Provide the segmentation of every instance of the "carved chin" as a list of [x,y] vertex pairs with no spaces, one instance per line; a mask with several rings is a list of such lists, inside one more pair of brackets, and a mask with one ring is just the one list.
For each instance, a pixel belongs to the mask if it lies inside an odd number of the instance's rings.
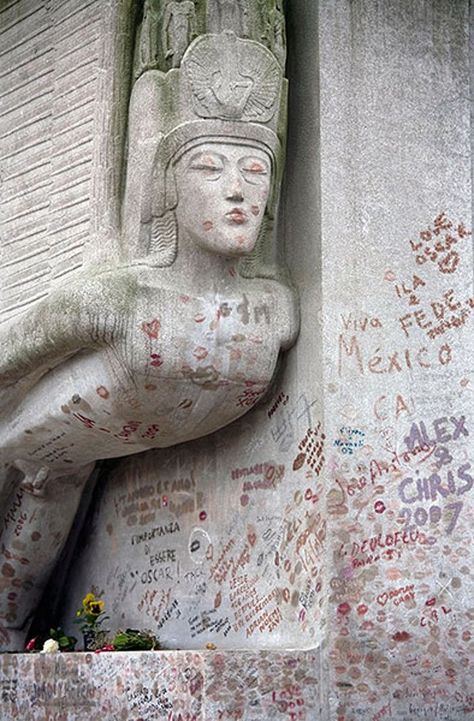
[[256,237],[251,233],[245,231],[245,229],[239,229],[230,236],[226,237],[225,245],[229,255],[234,256],[244,256],[250,254],[254,249],[256,241]]

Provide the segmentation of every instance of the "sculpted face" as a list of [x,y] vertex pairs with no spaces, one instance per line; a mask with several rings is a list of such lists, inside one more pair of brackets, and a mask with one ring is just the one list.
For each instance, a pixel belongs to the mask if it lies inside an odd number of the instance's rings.
[[268,197],[271,181],[271,163],[269,155],[262,149],[249,145],[239,145],[228,143],[206,143],[190,149],[181,157],[176,166],[176,178],[178,198],[177,214],[178,230],[186,231],[199,246],[214,253],[225,256],[243,256],[251,253],[255,246]]

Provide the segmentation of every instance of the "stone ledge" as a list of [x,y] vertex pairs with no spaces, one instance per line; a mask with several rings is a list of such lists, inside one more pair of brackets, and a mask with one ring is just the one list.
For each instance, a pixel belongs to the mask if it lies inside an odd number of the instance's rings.
[[316,721],[319,717],[319,651],[220,651],[198,651],[122,652],[45,654],[5,654],[0,656],[0,717],[2,721],[24,720],[29,721],[83,721],[93,715],[101,721],[268,721]]

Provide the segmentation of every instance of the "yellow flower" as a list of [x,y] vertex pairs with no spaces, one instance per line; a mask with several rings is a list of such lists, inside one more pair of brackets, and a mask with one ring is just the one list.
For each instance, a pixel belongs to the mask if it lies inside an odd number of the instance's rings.
[[105,605],[104,601],[96,598],[95,594],[89,592],[84,598],[82,602],[83,608],[85,613],[94,616],[98,616],[104,609]]
[[98,616],[103,610],[105,606],[105,603],[101,600],[97,600],[89,603],[87,611],[90,615]]
[[83,607],[87,610],[89,605],[91,602],[95,602],[96,599],[95,594],[91,593],[87,593],[82,602]]

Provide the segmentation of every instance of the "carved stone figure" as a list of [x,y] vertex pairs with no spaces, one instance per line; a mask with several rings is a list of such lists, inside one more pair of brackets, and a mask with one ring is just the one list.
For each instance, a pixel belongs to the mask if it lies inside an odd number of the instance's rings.
[[153,68],[157,66],[159,51],[158,42],[159,34],[158,29],[159,13],[152,0],[145,0],[143,8],[143,17],[137,31],[137,36],[135,49],[134,72],[136,78],[146,70]]
[[285,22],[282,3],[282,0],[274,0],[271,4],[264,0],[259,0],[263,21],[263,32],[261,38],[266,45],[273,53],[280,63],[284,69],[286,58],[286,43]]
[[[0,592],[1,641],[3,649],[20,649],[28,622],[67,537],[87,478],[97,460],[178,444],[214,432],[244,414],[263,395],[271,382],[280,351],[293,344],[298,328],[295,298],[278,264],[272,232],[282,160],[280,103],[282,95],[281,71],[273,55],[260,44],[227,34],[201,36],[188,48],[179,70],[144,72],[133,88],[129,120],[129,147],[121,258],[111,260],[109,266],[81,271],[67,286],[60,286],[14,321],[1,327],[0,346],[2,481],[0,500],[5,519],[1,542],[10,555]],[[173,47],[173,65],[184,44],[184,36]],[[169,23],[186,18],[189,33],[190,15],[169,15]],[[183,10],[194,3],[172,3]],[[28,517],[27,527],[17,520]]]
[[218,33],[229,30],[240,36],[247,36],[246,22],[247,10],[245,4],[245,0],[211,0],[208,7],[208,30]]
[[164,13],[162,28],[163,45],[165,57],[171,60],[171,67],[178,68],[180,63],[189,44],[196,33],[196,27],[195,8],[193,0],[172,0],[166,6]]

